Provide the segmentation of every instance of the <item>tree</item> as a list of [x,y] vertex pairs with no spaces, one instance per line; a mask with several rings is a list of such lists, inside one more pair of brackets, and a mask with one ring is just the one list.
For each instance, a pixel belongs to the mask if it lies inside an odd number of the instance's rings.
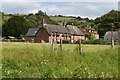
[[85,37],[88,37],[88,39],[93,40],[95,39],[95,37],[93,33],[89,33],[91,34],[85,34]]
[[79,16],[75,19],[77,20],[81,20],[83,19]]
[[57,24],[57,22],[52,20],[53,19],[49,19],[51,18],[44,12],[43,13],[40,9],[40,12],[39,10],[37,14],[36,12],[34,16],[34,14],[30,14],[25,17],[27,21],[28,20],[29,21],[32,27],[42,27],[42,19],[43,17],[45,21],[43,22],[46,24]]
[[111,26],[112,23],[114,26],[113,30],[114,29],[115,30],[120,28],[119,25],[120,20],[120,16],[118,15],[120,15],[120,11],[113,10],[108,13],[102,16],[95,19],[95,25],[99,25],[97,26],[98,28],[98,32],[100,36],[101,37],[105,36],[104,35],[107,31],[111,31],[112,24]]
[[24,35],[26,34],[28,30],[31,26],[28,21],[27,22],[24,18],[24,16],[14,16],[9,19],[8,20],[8,21],[3,24],[2,27],[3,28],[2,35],[5,37],[9,36],[20,37],[21,34]]

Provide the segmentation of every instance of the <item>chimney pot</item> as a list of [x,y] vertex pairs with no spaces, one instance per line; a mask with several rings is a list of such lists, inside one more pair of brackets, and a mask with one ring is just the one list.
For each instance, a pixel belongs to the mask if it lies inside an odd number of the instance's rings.
[[65,28],[66,24],[65,19],[63,22],[63,25]]

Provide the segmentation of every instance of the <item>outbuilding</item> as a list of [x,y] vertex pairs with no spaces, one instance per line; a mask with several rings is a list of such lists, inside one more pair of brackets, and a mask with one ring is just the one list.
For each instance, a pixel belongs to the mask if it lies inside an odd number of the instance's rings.
[[109,31],[105,33],[104,38],[105,41],[111,41],[112,36],[114,38],[112,39],[116,42],[120,41],[120,31],[112,31],[114,32]]

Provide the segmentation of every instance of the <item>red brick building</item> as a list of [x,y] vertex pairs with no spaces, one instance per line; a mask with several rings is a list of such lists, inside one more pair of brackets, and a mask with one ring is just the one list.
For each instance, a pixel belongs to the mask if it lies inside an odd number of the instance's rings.
[[[99,39],[99,35],[95,29],[93,28],[90,27],[92,26],[87,26],[87,27],[80,29],[84,34],[92,34],[90,33],[94,34],[95,39]],[[88,40],[87,36],[85,39]]]
[[55,25],[46,25],[46,26],[39,28],[31,28],[29,29],[27,34],[26,35],[26,40],[27,42],[38,43],[44,42],[47,43],[51,43],[53,39],[56,43],[56,41],[60,41],[60,39],[65,40],[70,40],[71,42],[76,41],[79,39],[83,39],[84,41],[84,33],[79,29],[75,26],[69,25],[65,26]]

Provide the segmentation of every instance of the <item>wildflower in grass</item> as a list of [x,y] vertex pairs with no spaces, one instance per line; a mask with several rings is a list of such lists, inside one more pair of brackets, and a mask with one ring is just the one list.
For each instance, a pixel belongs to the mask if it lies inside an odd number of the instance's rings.
[[21,72],[23,71],[19,71],[18,76]]
[[89,71],[88,74],[90,75]]
[[43,64],[48,64],[46,62]]
[[106,73],[106,76],[108,76],[108,73]]
[[41,62],[42,65],[44,62]]
[[70,69],[66,68],[67,71],[70,71],[68,70]]
[[87,68],[84,69],[87,70]]
[[100,73],[103,75],[104,73],[105,72]]
[[83,77],[78,77],[81,78]]
[[74,74],[72,72],[69,73]]

